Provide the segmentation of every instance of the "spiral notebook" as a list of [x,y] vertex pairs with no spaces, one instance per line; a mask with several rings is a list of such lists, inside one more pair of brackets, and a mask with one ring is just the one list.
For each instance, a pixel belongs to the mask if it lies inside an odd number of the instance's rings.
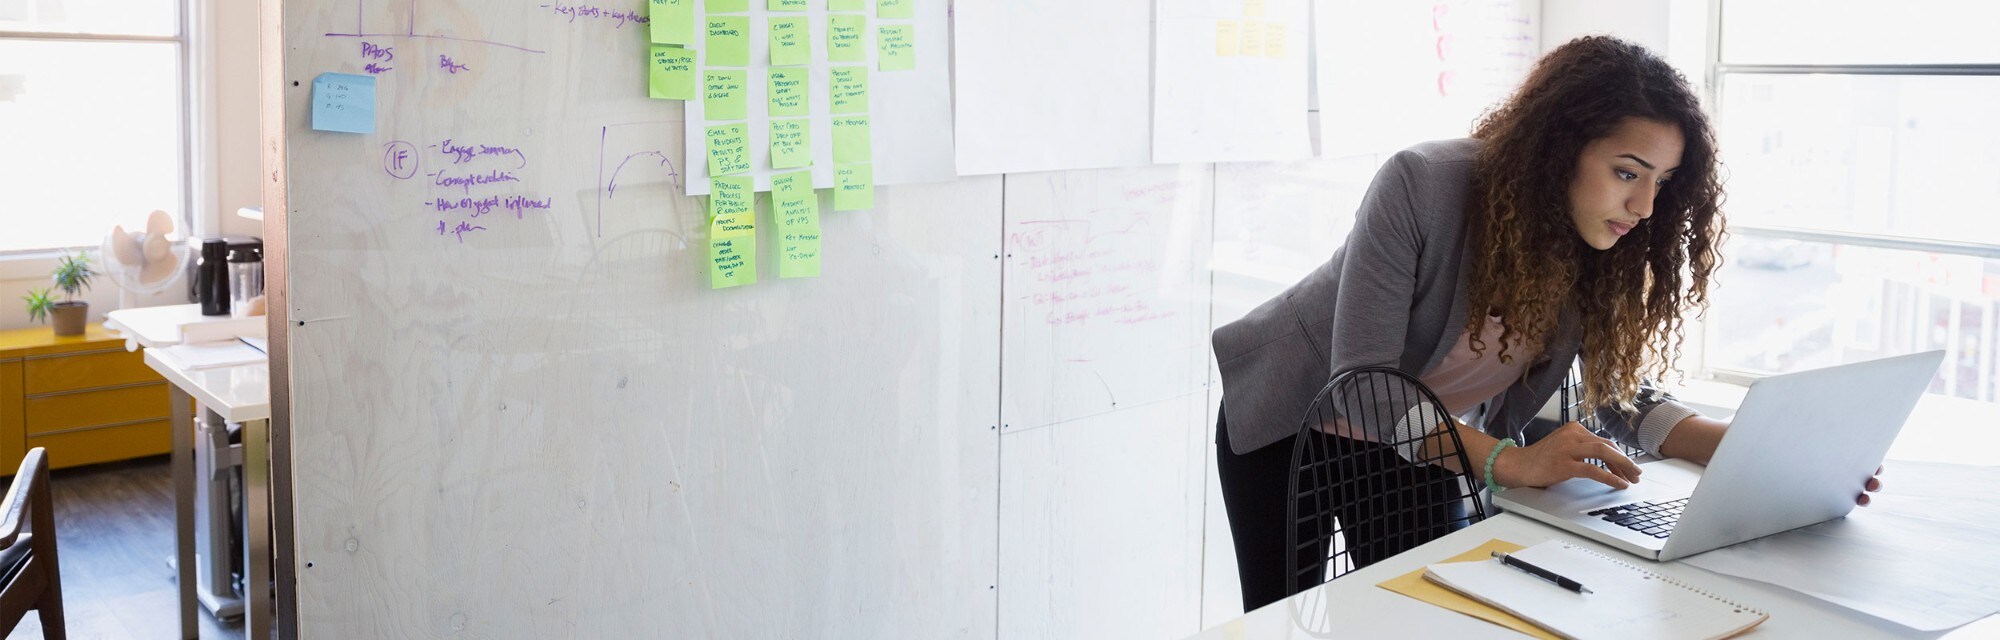
[[1494,560],[1429,565],[1423,577],[1462,594],[1508,612],[1562,637],[1580,640],[1612,639],[1623,640],[1726,638],[1746,631],[1769,618],[1766,612],[1724,599],[1684,582],[1561,540],[1551,540],[1515,553],[1514,557],[1580,582],[1594,592],[1589,594],[1575,593]]

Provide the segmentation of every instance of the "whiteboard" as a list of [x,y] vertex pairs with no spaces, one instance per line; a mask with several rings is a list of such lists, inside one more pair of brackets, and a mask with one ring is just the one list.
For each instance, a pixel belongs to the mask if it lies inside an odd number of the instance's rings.
[[[992,637],[996,625],[1001,179],[992,177],[882,190],[874,212],[824,215],[824,277],[778,281],[768,257],[758,285],[711,292],[700,268],[706,230],[696,201],[685,196],[680,109],[645,97],[642,32],[612,19],[570,17],[543,3],[313,0],[284,3],[283,108],[290,339],[297,601],[302,637],[656,637],[665,629],[680,637]],[[315,133],[307,128],[310,80],[323,71],[366,73],[361,43],[392,48],[398,64],[380,75],[375,134]],[[521,197],[538,205],[439,212],[439,198]],[[437,173],[507,172],[514,181],[461,188],[437,185]],[[467,68],[453,74],[434,66],[442,55]]]
[[1322,158],[1396,151],[1426,140],[1466,137],[1483,110],[1512,93],[1540,53],[1541,0],[1442,0],[1424,3],[1359,0],[1314,0],[1316,89],[1322,123],[1353,123],[1323,130],[1321,140]]
[[1308,0],[1159,0],[1154,49],[1153,160],[1160,163],[1265,161],[1302,159],[1312,155],[1311,138],[1307,124],[1309,35]]
[[1012,175],[1006,185],[1003,346],[1003,429],[1009,431],[1041,427],[1201,392],[1209,355],[1207,254],[1210,243],[1212,197],[1210,164]]

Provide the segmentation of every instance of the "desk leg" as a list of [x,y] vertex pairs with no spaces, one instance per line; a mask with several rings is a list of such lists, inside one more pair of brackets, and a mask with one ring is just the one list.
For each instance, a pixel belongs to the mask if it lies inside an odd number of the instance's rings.
[[269,420],[251,420],[243,423],[242,438],[245,514],[245,569],[247,573],[245,611],[246,640],[270,640],[275,609],[271,591],[273,558],[270,499]]
[[176,567],[179,602],[180,636],[183,640],[196,640],[198,636],[195,588],[194,517],[195,472],[193,466],[193,409],[191,397],[177,385],[169,384],[169,406],[172,428],[171,472],[175,499]]

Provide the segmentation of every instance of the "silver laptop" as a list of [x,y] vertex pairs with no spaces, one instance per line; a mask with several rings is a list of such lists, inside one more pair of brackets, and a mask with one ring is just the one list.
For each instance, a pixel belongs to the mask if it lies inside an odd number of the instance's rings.
[[1544,489],[1518,488],[1498,492],[1493,502],[1503,510],[1539,520],[1650,560],[1671,560],[1844,516],[1855,507],[1855,496],[1879,464],[1943,360],[1943,350],[1907,355],[1763,378],[1752,385],[1707,468],[1677,458],[1643,464],[1639,482],[1621,491],[1587,479],[1573,479]]

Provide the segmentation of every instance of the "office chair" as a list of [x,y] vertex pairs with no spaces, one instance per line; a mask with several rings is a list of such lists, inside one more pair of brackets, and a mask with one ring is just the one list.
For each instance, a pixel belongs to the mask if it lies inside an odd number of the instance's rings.
[[62,601],[53,506],[46,451],[38,446],[27,453],[0,507],[0,586],[0,626],[11,631],[30,609],[39,613],[44,639],[59,640],[66,637]]
[[[1434,394],[1413,376],[1389,367],[1366,367],[1338,374],[1320,391],[1304,417],[1294,444],[1289,513],[1287,568],[1293,580],[1289,594],[1299,592],[1483,520],[1487,514],[1479,493],[1483,488],[1483,453],[1474,467],[1455,431],[1434,429],[1450,417]],[[1455,473],[1441,463],[1451,459],[1469,473]]]

